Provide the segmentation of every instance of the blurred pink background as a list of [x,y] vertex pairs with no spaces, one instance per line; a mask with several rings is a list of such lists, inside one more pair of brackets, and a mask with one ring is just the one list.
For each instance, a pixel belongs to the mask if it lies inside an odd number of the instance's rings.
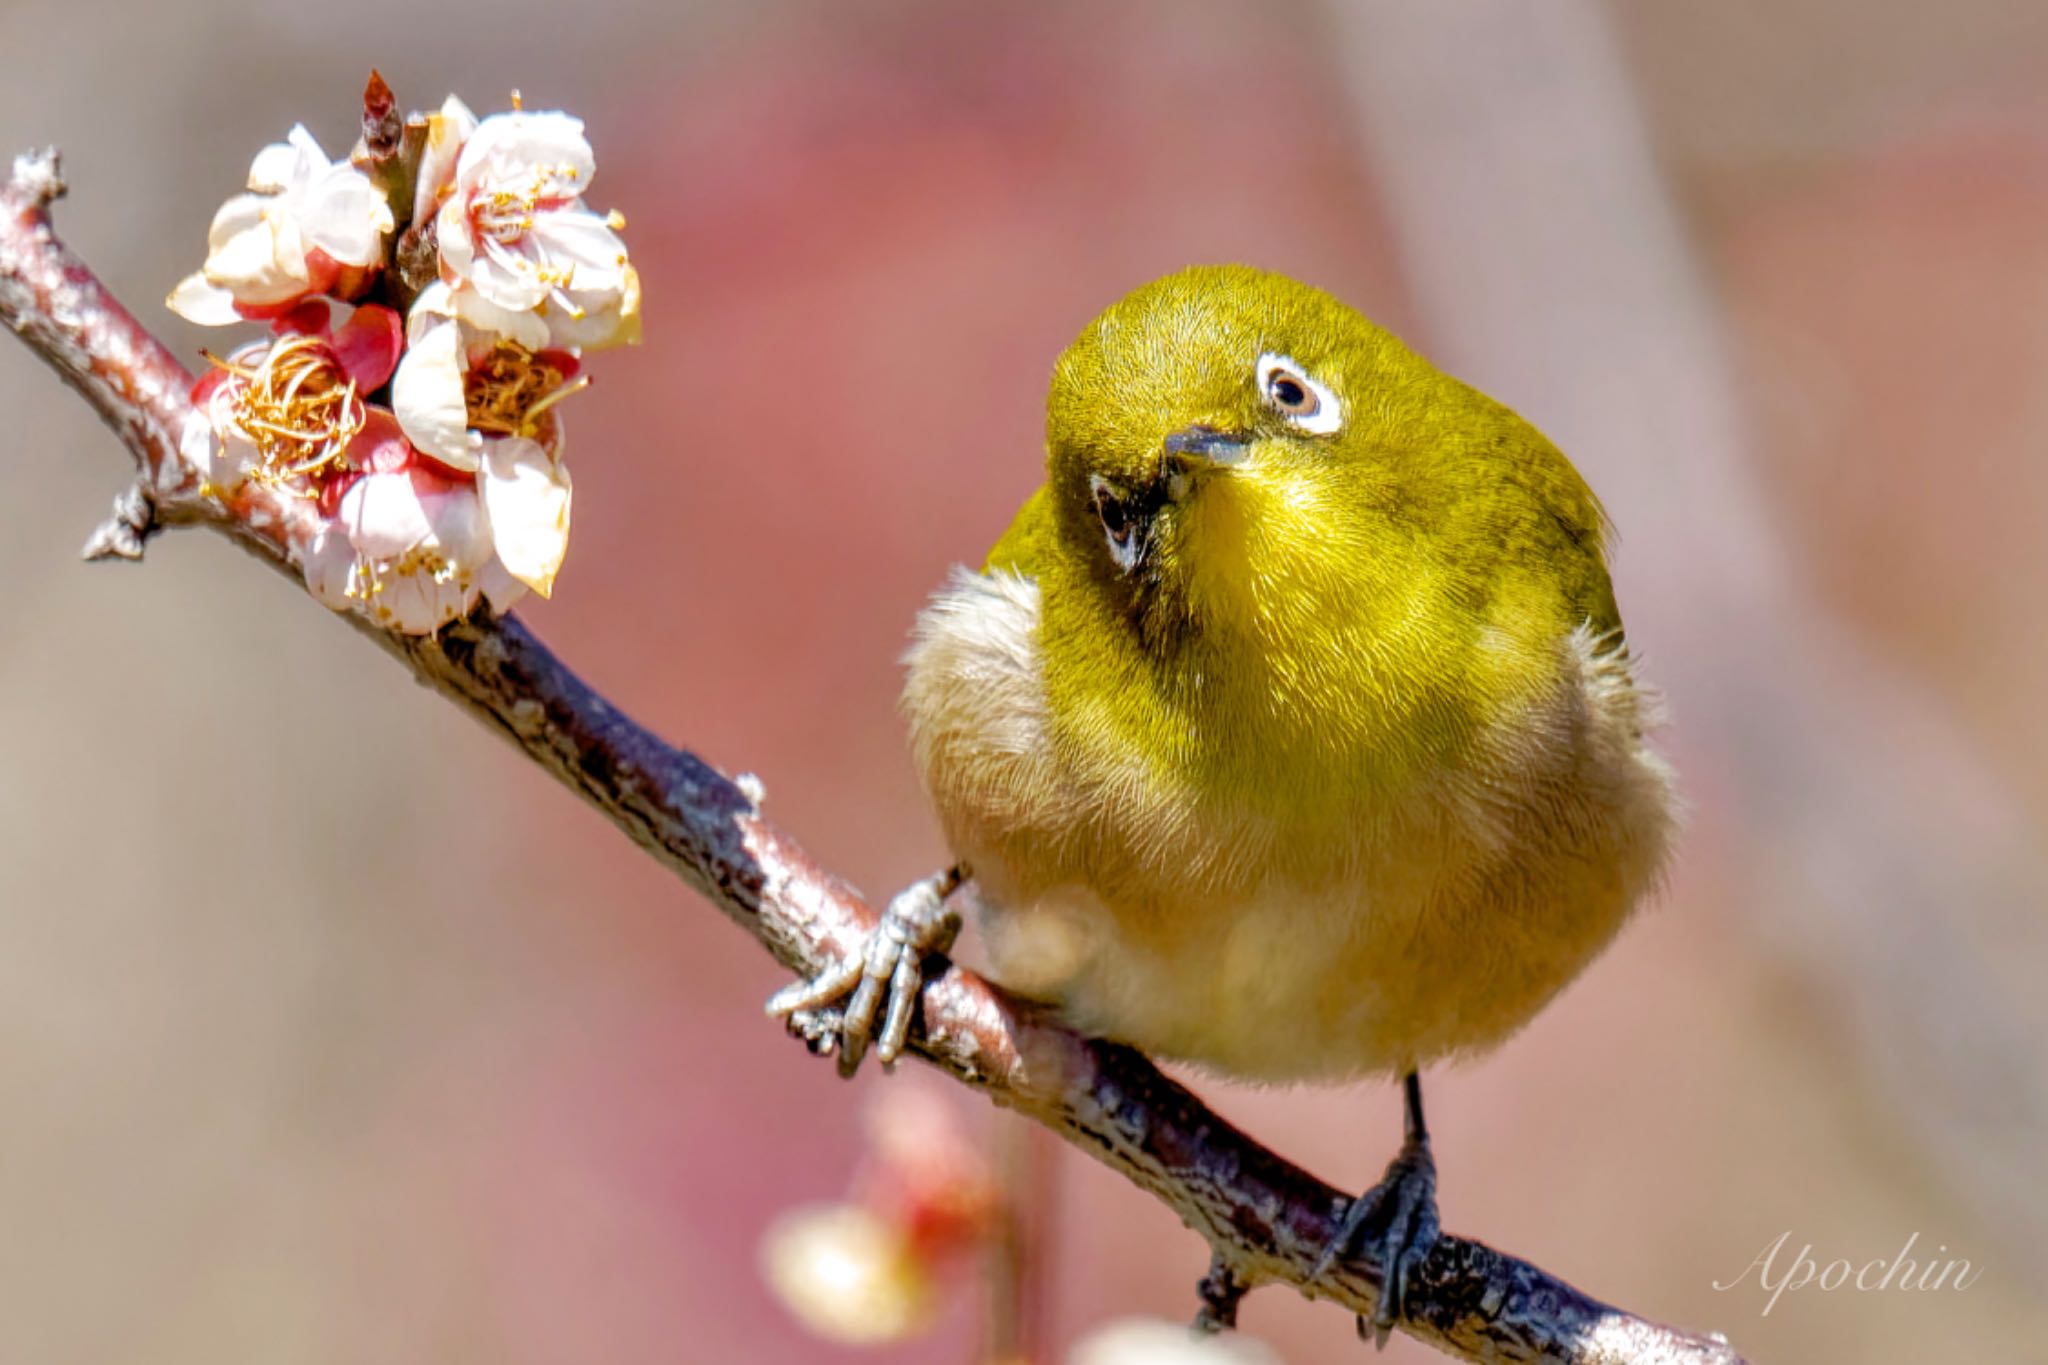
[[[574,402],[578,533],[556,600],[524,614],[565,658],[640,720],[767,785],[769,813],[877,896],[941,863],[893,707],[906,625],[951,563],[976,562],[1039,477],[1043,387],[1054,355],[1100,306],[1188,261],[1250,260],[1331,288],[1530,416],[1582,464],[1617,519],[1622,609],[1676,717],[1668,738],[1696,811],[1672,890],[1580,984],[1496,1057],[1430,1080],[1446,1221],[1645,1315],[1725,1332],[1756,1361],[2023,1359],[2048,1334],[2048,943],[2041,833],[2048,824],[2048,535],[2048,11],[2022,0],[1433,7],[1416,4],[531,4],[306,8],[215,0],[173,7],[23,0],[0,10],[4,142],[65,148],[64,234],[183,355],[209,340],[154,305],[201,256],[207,219],[259,146],[301,119],[337,153],[372,63],[408,104],[564,107],[587,118],[600,168],[592,199],[624,210],[647,292],[647,343],[595,360],[596,392]],[[81,566],[75,552],[118,484],[125,456],[21,348],[0,347],[12,491],[0,514],[0,1359],[4,1361],[954,1361],[975,1349],[974,1284],[926,1340],[860,1353],[807,1338],[762,1288],[755,1246],[779,1211],[841,1195],[861,1155],[857,1117],[879,1074],[845,1087],[759,1014],[776,966],[597,819],[281,583],[209,536],[164,536],[140,570]],[[1051,1261],[1054,1342],[1126,1313],[1187,1317],[1206,1250],[1148,1197],[1062,1150]],[[1260,1092],[1197,1080],[1222,1110],[1281,1151],[1350,1188],[1375,1179],[1399,1132],[1392,1091]],[[1716,1291],[1783,1232],[1820,1260],[1889,1257],[1912,1233],[1983,1268],[1967,1292],[1928,1294]],[[1364,1358],[1345,1314],[1272,1290],[1249,1300],[1244,1325],[1293,1362]],[[1397,1337],[1389,1360],[1437,1358]]]

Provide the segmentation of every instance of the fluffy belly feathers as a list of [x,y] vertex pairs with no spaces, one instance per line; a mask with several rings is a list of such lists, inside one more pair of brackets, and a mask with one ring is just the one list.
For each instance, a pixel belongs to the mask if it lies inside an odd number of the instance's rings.
[[[1366,808],[1334,804],[1314,819],[1219,805],[1136,772],[1072,771],[1049,736],[1037,650],[1038,588],[1028,577],[960,571],[920,617],[904,693],[915,755],[955,855],[972,871],[971,902],[995,979],[1021,994],[1055,1003],[1074,1026],[1165,1056],[1255,1080],[1288,1081],[1398,1072],[1497,1044],[1532,1015],[1606,945],[1656,876],[1672,833],[1670,772],[1641,742],[1647,708],[1622,657],[1601,655],[1575,636],[1552,715],[1521,718],[1479,743],[1461,768]],[[1539,757],[1519,738],[1533,721],[1550,740]]]

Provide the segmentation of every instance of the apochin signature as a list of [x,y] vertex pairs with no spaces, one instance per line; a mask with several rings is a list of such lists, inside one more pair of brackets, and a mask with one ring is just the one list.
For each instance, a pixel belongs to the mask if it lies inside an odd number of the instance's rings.
[[1949,1256],[1946,1244],[1937,1245],[1933,1256],[1912,1257],[1921,1234],[1913,1232],[1895,1255],[1857,1263],[1845,1258],[1817,1262],[1811,1243],[1802,1246],[1780,1266],[1792,1233],[1788,1230],[1765,1247],[1740,1274],[1728,1281],[1714,1280],[1713,1289],[1724,1292],[1740,1287],[1754,1273],[1757,1287],[1769,1295],[1760,1314],[1767,1317],[1784,1292],[1812,1287],[1830,1291],[1852,1288],[1860,1292],[1965,1290],[1982,1274],[1968,1259]]

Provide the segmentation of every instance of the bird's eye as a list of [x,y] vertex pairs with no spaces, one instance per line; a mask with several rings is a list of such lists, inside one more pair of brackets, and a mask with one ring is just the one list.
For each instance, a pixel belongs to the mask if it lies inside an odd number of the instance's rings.
[[1259,356],[1257,371],[1259,390],[1266,405],[1296,427],[1313,434],[1327,434],[1337,430],[1343,421],[1340,406],[1334,394],[1290,357],[1273,352]]
[[1111,481],[1091,474],[1090,485],[1094,510],[1103,529],[1112,561],[1126,573],[1136,566],[1143,549],[1142,519],[1137,515],[1127,491]]

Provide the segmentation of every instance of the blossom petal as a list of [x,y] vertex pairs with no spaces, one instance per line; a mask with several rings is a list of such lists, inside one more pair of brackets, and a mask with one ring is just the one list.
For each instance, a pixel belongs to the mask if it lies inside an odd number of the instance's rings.
[[290,183],[291,187],[302,185],[334,163],[313,134],[301,123],[295,123],[286,140],[298,157]]
[[405,326],[407,344],[415,344],[432,328],[455,316],[455,291],[444,281],[436,280],[417,295],[407,316]]
[[549,325],[529,310],[514,311],[497,306],[472,289],[455,289],[438,280],[419,294],[407,319],[407,340],[414,344],[441,320],[454,318],[465,324],[464,347],[472,361],[489,351],[499,339],[510,340],[530,351],[541,351],[549,345]]
[[488,178],[530,178],[538,172],[561,184],[568,195],[583,193],[594,174],[594,158],[580,120],[561,112],[511,111],[484,119],[463,149],[456,172],[457,183],[466,188]]
[[474,600],[473,591],[467,584],[421,572],[380,571],[375,577],[374,589],[364,598],[364,612],[380,624],[406,634],[427,635],[463,614]]
[[330,344],[345,374],[355,382],[359,393],[367,394],[381,387],[391,379],[404,343],[402,322],[396,311],[380,305],[366,304],[357,308],[345,324],[331,333]]
[[294,240],[282,240],[267,208],[267,202],[245,194],[226,202],[216,216],[209,234],[209,253],[202,272],[209,282],[230,292],[239,303],[262,305],[286,302],[306,290],[304,254],[293,255]]
[[370,559],[394,559],[417,547],[432,531],[432,525],[408,474],[402,473],[372,473],[356,481],[342,499],[338,514],[350,543],[359,554]]
[[414,489],[428,518],[430,532],[420,545],[435,551],[454,570],[466,574],[490,558],[492,551],[489,527],[478,488],[471,482],[453,483],[423,467],[411,471]]
[[483,437],[469,429],[465,383],[467,367],[458,322],[446,321],[429,328],[407,349],[392,380],[392,407],[403,430],[414,445],[453,468],[466,471],[476,470]]
[[479,566],[490,557],[489,537],[475,487],[448,482],[418,467],[406,475],[429,529],[415,547],[416,553],[376,566],[377,591],[368,604],[373,619],[408,633],[427,634],[468,611],[478,599]]
[[566,468],[553,460],[537,442],[517,437],[488,441],[478,485],[497,555],[509,573],[544,597],[548,597],[566,552],[570,524],[571,482]]
[[495,613],[502,614],[529,592],[528,587],[510,574],[501,561],[494,557],[478,572],[478,584],[483,595]]
[[495,305],[512,311],[527,311],[538,307],[548,296],[550,286],[542,279],[540,265],[521,244],[512,246],[487,237],[479,242],[482,249],[471,265],[469,281],[478,293]]
[[252,229],[267,226],[265,211],[269,201],[263,196],[251,193],[236,194],[224,201],[209,224],[208,237],[209,254],[215,253],[229,242]]
[[583,208],[564,208],[536,215],[534,224],[527,234],[535,254],[551,268],[570,270],[569,288],[588,290],[606,290],[618,287],[627,261],[626,248],[607,218]]
[[1117,1319],[1093,1330],[1074,1344],[1066,1365],[1280,1365],[1279,1357],[1261,1343],[1234,1333],[1218,1336],[1196,1335],[1184,1324],[1141,1318]]
[[427,133],[416,180],[413,226],[420,226],[437,210],[442,196],[453,183],[457,161],[463,147],[479,125],[476,117],[459,98],[450,94],[438,113],[429,116]]
[[503,309],[474,289],[458,292],[455,301],[456,315],[467,325],[482,335],[485,350],[499,338],[511,341],[531,351],[544,350],[550,342],[547,323],[530,310]]
[[195,272],[180,282],[167,298],[167,306],[180,316],[193,323],[205,326],[221,326],[241,322],[241,315],[236,312],[234,296],[231,292],[208,281],[203,272]]
[[350,441],[345,452],[348,464],[355,469],[372,473],[395,473],[411,466],[418,457],[392,412],[382,407],[366,406],[362,427]]
[[553,346],[593,350],[620,345],[637,345],[641,339],[641,297],[638,273],[630,265],[625,267],[620,287],[616,292],[601,295],[572,290],[566,291],[568,299],[576,308],[558,307],[548,310],[547,322]]
[[265,195],[281,194],[305,178],[312,168],[312,158],[326,165],[326,157],[317,142],[302,124],[295,125],[284,142],[267,144],[252,161],[247,183],[248,190]]
[[458,285],[467,280],[473,268],[476,246],[463,199],[456,197],[447,201],[441,208],[436,219],[436,241],[442,277],[452,285]]
[[331,330],[332,313],[327,301],[319,298],[307,298],[278,314],[272,321],[272,330],[280,336],[297,335],[325,339]]
[[322,523],[319,529],[308,541],[293,544],[307,589],[321,603],[336,611],[349,611],[356,605],[353,589],[357,580],[358,555],[341,527],[332,523]]
[[382,260],[385,237],[393,230],[394,218],[384,194],[361,172],[343,163],[318,174],[296,199],[296,217],[308,245],[321,250],[344,265],[367,266]]
[[217,365],[211,365],[196,379],[189,392],[190,401],[196,407],[205,407],[211,400],[212,395],[232,377],[227,370]]
[[273,199],[265,201],[264,215],[271,232],[273,255],[278,266],[286,273],[310,283],[313,271],[307,260],[308,250],[303,231],[296,215],[285,201]]

